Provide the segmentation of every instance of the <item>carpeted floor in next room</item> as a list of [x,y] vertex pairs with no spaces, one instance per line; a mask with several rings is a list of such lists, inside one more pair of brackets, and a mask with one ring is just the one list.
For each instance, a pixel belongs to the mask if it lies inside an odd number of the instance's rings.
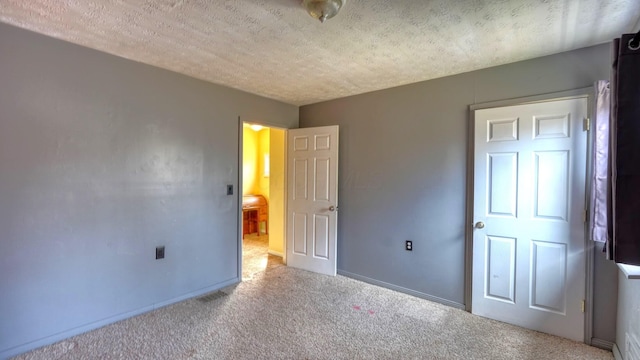
[[[213,296],[188,300],[113,324],[19,356],[17,359],[281,359],[536,359],[614,359],[610,352],[561,338],[478,317],[463,311],[340,276],[330,277],[278,265],[274,262],[266,270],[253,272],[245,264],[242,283],[222,290]],[[271,260],[263,261],[256,268],[270,264]]]
[[268,269],[284,265],[281,257],[268,254],[269,235],[263,234],[259,236],[256,234],[246,234],[243,239],[243,252],[242,275],[243,282],[249,280]]

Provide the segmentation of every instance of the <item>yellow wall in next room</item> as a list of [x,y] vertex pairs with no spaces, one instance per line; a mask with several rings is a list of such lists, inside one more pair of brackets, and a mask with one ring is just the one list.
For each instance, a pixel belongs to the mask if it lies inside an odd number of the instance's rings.
[[254,193],[256,186],[256,174],[258,170],[257,161],[258,147],[257,140],[257,133],[245,125],[243,128],[243,185],[242,194],[245,195]]
[[285,180],[286,176],[285,171],[285,139],[286,131],[278,129],[271,129],[270,136],[270,192],[269,215],[269,252],[276,255],[284,255],[284,245],[285,231],[284,227],[285,211],[285,199],[286,187]]
[[257,193],[262,195],[266,198],[267,202],[270,202],[270,177],[264,173],[267,165],[265,160],[265,156],[270,157],[270,134],[271,130],[268,128],[264,128],[256,133],[258,141],[257,148],[257,160],[258,170],[256,174],[256,189]]

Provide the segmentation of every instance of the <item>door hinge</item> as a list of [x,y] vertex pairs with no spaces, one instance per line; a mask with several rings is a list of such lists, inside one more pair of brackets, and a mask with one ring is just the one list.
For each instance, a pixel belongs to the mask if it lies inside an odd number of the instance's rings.
[[588,210],[585,209],[583,213],[583,222],[586,223],[589,221],[589,214]]
[[583,300],[581,302],[581,312],[584,313],[585,311],[586,306],[586,302],[587,301]]
[[586,131],[590,131],[590,118],[584,118],[583,123],[583,130]]

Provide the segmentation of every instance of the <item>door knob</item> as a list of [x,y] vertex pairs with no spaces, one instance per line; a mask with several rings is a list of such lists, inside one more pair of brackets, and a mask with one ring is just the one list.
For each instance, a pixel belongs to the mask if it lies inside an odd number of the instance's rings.
[[329,207],[329,211],[330,211],[332,212],[337,210],[337,207],[336,207],[332,205],[332,206]]
[[481,229],[485,227],[485,226],[484,222],[480,221],[479,221],[475,223],[475,228]]

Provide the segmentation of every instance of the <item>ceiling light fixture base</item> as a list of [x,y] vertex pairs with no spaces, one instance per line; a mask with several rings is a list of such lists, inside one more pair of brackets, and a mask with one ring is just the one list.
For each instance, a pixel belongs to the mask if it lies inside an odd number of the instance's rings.
[[346,0],[302,0],[302,4],[310,16],[323,22],[326,20],[336,16],[339,11],[346,2]]

